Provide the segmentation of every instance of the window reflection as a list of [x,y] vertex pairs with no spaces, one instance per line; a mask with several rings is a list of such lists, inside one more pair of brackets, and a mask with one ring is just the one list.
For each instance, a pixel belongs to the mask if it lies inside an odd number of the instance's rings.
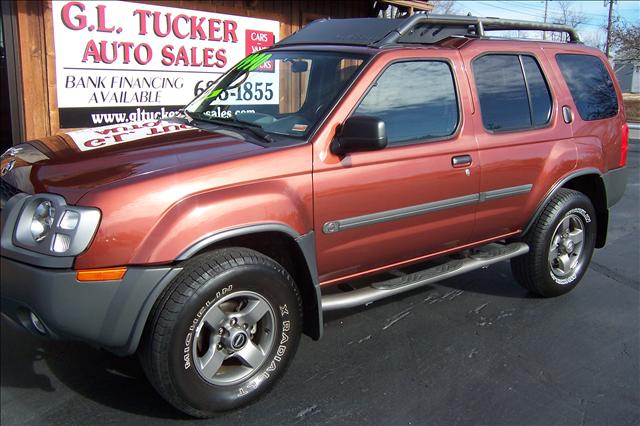
[[566,81],[581,118],[587,121],[607,118],[615,116],[618,110],[617,96],[610,76],[601,60],[595,56],[570,54],[559,54],[557,58],[557,62]]
[[389,66],[378,79],[356,110],[354,115],[368,115],[377,117],[385,121],[389,144],[422,139],[440,138],[452,135],[457,127],[458,119],[458,108],[453,77],[448,63],[437,61],[414,61],[395,63]]
[[518,56],[514,55],[488,55],[476,59],[473,64],[473,70],[480,103],[481,111],[484,127],[489,130],[513,130],[531,127],[531,122],[526,88]]

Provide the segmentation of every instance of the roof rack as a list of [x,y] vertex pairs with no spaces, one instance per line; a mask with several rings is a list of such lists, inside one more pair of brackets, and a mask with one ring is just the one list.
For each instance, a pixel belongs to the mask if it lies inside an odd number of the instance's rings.
[[323,19],[312,22],[295,33],[280,41],[277,45],[284,46],[307,44],[333,44],[365,46],[378,48],[389,45],[406,43],[429,44],[434,44],[451,37],[464,37],[485,38],[487,32],[505,30],[535,30],[568,33],[570,42],[579,43],[580,39],[575,29],[565,25],[541,23],[537,22],[482,17],[447,15],[415,14],[410,17],[402,19],[361,18],[343,19]]
[[569,35],[569,42],[575,43],[579,43],[580,39],[577,32],[574,28],[567,25],[553,24],[530,21],[514,20],[484,17],[449,15],[438,15],[416,14],[406,19],[403,23],[382,39],[373,45],[378,47],[390,44],[406,42],[419,42],[412,40],[407,40],[417,28],[423,26],[444,28],[448,27],[467,28],[473,27],[473,34],[468,33],[464,35],[474,35],[477,37],[485,37],[487,31],[515,30],[535,30],[566,33]]

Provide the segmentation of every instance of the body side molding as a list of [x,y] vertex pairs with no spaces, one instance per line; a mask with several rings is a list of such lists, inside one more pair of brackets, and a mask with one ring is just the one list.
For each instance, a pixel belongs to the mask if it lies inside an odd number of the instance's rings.
[[485,192],[477,193],[410,206],[342,219],[326,222],[323,226],[323,233],[330,234],[359,227],[380,223],[402,219],[410,217],[462,206],[484,202],[511,196],[515,196],[529,193],[533,187],[532,183],[512,187],[502,188]]
[[506,197],[529,193],[534,185],[530,184],[527,184],[511,187],[488,191],[480,193],[480,202],[488,201]]
[[348,218],[338,220],[325,223],[323,227],[323,233],[328,234],[359,227],[401,219],[461,206],[477,203],[479,199],[479,194],[472,194],[464,196],[430,202],[422,204],[374,213]]

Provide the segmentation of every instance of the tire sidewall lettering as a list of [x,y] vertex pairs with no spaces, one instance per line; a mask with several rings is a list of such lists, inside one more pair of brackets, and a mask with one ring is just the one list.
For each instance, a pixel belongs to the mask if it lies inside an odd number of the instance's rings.
[[273,373],[277,370],[285,355],[288,349],[287,343],[291,340],[289,334],[291,327],[291,321],[289,318],[289,313],[287,304],[279,305],[280,317],[279,319],[281,332],[280,335],[280,341],[273,357],[265,363],[267,367],[260,373],[245,385],[238,388],[238,396],[244,396],[256,389],[266,380],[270,378]]
[[[272,259],[250,249],[232,247],[217,249],[199,256],[186,264],[184,270],[174,281],[163,297],[154,314],[153,328],[143,347],[145,355],[141,357],[145,371],[164,398],[183,412],[203,417],[242,406],[268,390],[284,373],[288,364],[295,354],[301,335],[303,321],[300,295],[292,278],[284,268]],[[260,343],[264,354],[257,369],[242,371],[242,379],[231,381],[217,380],[231,370],[221,371],[222,376],[211,377],[208,370],[202,370],[199,365],[206,360],[201,357],[212,343],[219,343],[214,339],[220,327],[230,327],[229,312],[244,309],[236,302],[244,300],[243,292],[255,293],[269,304],[270,319],[257,327],[251,334],[267,330],[267,334],[260,334]],[[219,304],[225,312],[226,320],[219,314],[208,311]],[[250,388],[245,387],[258,377],[263,378]],[[204,326],[206,330],[200,341],[200,331]],[[223,365],[236,366],[235,360]],[[223,346],[229,342],[222,340]],[[235,303],[226,304],[227,300]],[[282,315],[283,310],[289,313]]]
[[190,324],[184,339],[183,352],[184,370],[188,370],[192,366],[191,353],[192,344],[194,344],[193,338],[194,334],[200,325],[205,313],[207,312],[209,307],[213,305],[218,299],[231,293],[233,289],[233,284],[224,287],[220,290],[216,292],[215,297],[207,300],[198,311]]
[[574,208],[565,213],[564,217],[563,218],[569,215],[574,213],[578,214],[583,217],[586,223],[591,223],[591,218],[587,211],[582,208],[577,207],[579,208]]
[[575,270],[569,277],[560,279],[553,274],[553,272],[549,272],[551,277],[557,284],[564,285],[568,284],[572,282],[577,278],[577,274]]
[[[576,269],[572,272],[570,276],[563,278],[559,278],[554,275],[553,271],[549,268],[549,274],[552,280],[556,283],[563,286],[571,283],[575,281],[578,277],[580,270]],[[572,214],[576,214],[582,217],[586,224],[593,222],[588,212],[584,209],[580,207],[576,207],[571,209],[565,213],[562,217],[560,222],[568,216]],[[584,230],[587,232],[587,229]]]

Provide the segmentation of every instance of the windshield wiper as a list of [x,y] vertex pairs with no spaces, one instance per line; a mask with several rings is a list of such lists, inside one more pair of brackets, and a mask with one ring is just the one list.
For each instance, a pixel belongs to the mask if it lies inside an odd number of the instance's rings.
[[260,125],[253,123],[247,123],[235,120],[217,119],[209,119],[208,121],[212,123],[220,124],[249,131],[254,135],[270,143],[274,143],[274,139],[270,135],[264,131]]
[[246,130],[269,143],[276,142],[269,134],[265,132],[259,124],[241,121],[237,120],[217,119],[210,117],[205,114],[198,112],[191,112],[184,110],[186,115],[193,120],[214,124],[218,124],[241,129]]
[[273,137],[266,132],[260,124],[239,119],[236,117],[234,117],[234,123],[241,123],[248,126],[247,129],[251,131],[258,136],[262,138],[271,143],[274,142]]

